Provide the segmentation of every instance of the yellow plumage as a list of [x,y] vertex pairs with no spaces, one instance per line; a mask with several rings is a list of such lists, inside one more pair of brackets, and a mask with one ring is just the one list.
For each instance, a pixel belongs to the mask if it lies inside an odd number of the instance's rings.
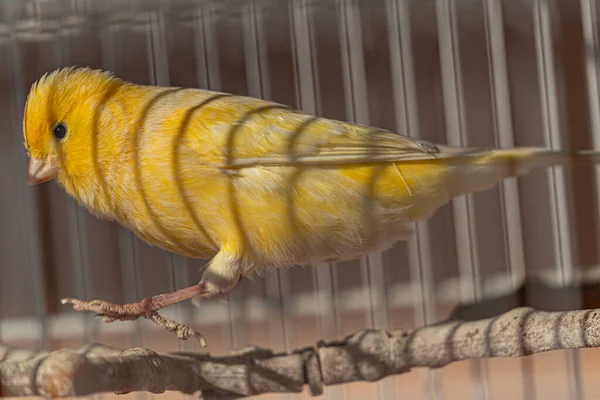
[[[119,222],[153,245],[190,257],[212,258],[201,279],[211,293],[230,291],[241,276],[262,271],[266,268],[352,258],[388,246],[408,236],[410,223],[426,217],[455,196],[488,188],[503,178],[527,172],[530,168],[550,166],[576,157],[596,157],[595,153],[566,154],[539,149],[478,150],[452,148],[419,141],[380,129],[311,116],[282,105],[261,100],[196,89],[168,88],[136,85],[120,80],[105,72],[83,68],[67,68],[44,76],[33,86],[27,100],[24,122],[25,144],[38,172],[38,181],[56,176],[67,192],[95,214]],[[53,131],[61,122],[67,130],[65,138],[57,138]]]

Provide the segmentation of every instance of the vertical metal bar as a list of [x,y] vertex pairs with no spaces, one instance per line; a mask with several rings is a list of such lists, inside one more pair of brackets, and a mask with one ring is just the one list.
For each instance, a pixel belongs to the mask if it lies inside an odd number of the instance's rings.
[[[69,242],[71,245],[71,257],[73,270],[76,296],[83,299],[88,299],[91,294],[91,268],[87,236],[87,222],[82,210],[73,199],[69,199],[68,206],[68,218]],[[100,327],[95,319],[85,318],[86,315],[79,316],[83,323],[84,327],[84,341],[87,343],[97,340],[97,332]]]
[[[596,0],[581,0],[581,6],[582,24],[586,55],[585,59],[588,97],[591,127],[593,144],[596,149],[600,148],[600,71],[598,67],[598,61],[600,57],[599,29]],[[596,200],[600,203],[600,166],[596,166],[595,172],[596,182]]]
[[[514,136],[511,112],[507,60],[504,33],[504,22],[502,4],[499,0],[484,0],[484,12],[492,95],[495,138],[498,147],[507,148],[514,147]],[[504,227],[504,235],[507,246],[507,256],[511,286],[514,290],[525,280],[525,260],[517,179],[512,178],[502,181],[500,187]],[[531,368],[527,368],[527,364],[531,364],[531,359],[520,359],[521,371],[524,376],[522,390],[524,398],[535,398],[535,391]]]
[[[392,80],[397,131],[402,134],[406,134],[415,138],[420,138],[420,131],[417,104],[417,94],[415,84],[413,49],[411,41],[411,27],[410,10],[406,0],[385,0],[389,38],[389,48],[392,67]],[[436,321],[436,301],[435,297],[433,263],[431,257],[432,251],[430,237],[430,228],[428,219],[415,223],[415,233],[408,242],[408,256],[413,295],[413,304],[416,326],[423,326]],[[428,369],[421,372],[424,391],[429,399],[439,399],[443,398],[441,371]]]
[[318,70],[316,62],[317,53],[314,50],[314,39],[312,29],[310,22],[310,15],[312,7],[308,0],[302,0],[290,3],[290,11],[291,27],[292,29],[291,36],[296,82],[296,103],[304,112],[317,115],[320,111],[320,107],[318,95]]
[[[67,196],[67,203],[68,233],[71,257],[71,265],[74,277],[73,281],[75,288],[75,295],[80,298],[88,299],[92,291],[91,286],[91,266],[89,254],[87,231],[87,211],[80,207],[73,197]],[[69,65],[70,55],[69,46],[64,35],[64,28],[59,29],[59,35],[55,54],[57,58],[57,65]],[[96,340],[97,333],[99,326],[97,321],[82,313],[79,317],[83,323],[84,329],[84,333],[83,337],[85,342],[89,343]],[[70,6],[74,9],[75,5],[72,1]]]
[[[68,233],[71,257],[71,265],[74,276],[75,293],[79,298],[88,299],[92,292],[91,277],[91,264],[88,245],[89,243],[87,231],[87,211],[80,207],[74,198],[67,196],[67,203]],[[97,340],[97,333],[101,326],[98,320],[94,319],[90,319],[88,313],[82,313],[78,317],[82,320],[84,328],[83,338],[85,343],[90,343]],[[62,26],[59,30],[58,45],[56,51],[57,60],[59,65],[69,65],[71,58],[69,46]],[[92,399],[101,399],[105,397],[101,394],[96,394],[91,396]],[[71,3],[71,12],[75,11],[76,5],[73,0]]]
[[[253,0],[243,7],[244,51],[249,96],[271,100],[267,47],[261,10]],[[281,345],[285,351],[290,351],[293,331],[290,327],[288,317],[291,312],[285,299],[289,299],[289,272],[285,269],[278,269],[266,275],[266,286],[267,296],[272,303],[277,305],[277,318],[270,325],[271,342],[277,346]],[[290,399],[291,395],[282,395],[282,396]]]
[[[32,327],[32,331],[36,332],[38,337],[37,347],[41,350],[49,350],[50,344],[48,332],[46,294],[44,271],[44,267],[41,257],[41,235],[39,223],[39,197],[37,189],[27,187],[24,181],[19,184],[19,195],[22,205],[21,210],[25,228],[25,236],[23,240],[26,245],[26,261],[32,277],[30,293],[33,293],[33,297],[35,313],[35,321]],[[11,57],[11,77],[12,89],[14,94],[13,101],[15,121],[22,121],[24,111],[22,107],[25,103],[26,95],[24,89],[24,83],[21,49],[17,38],[12,36],[10,45]],[[22,136],[14,136],[15,143],[14,160],[16,172],[20,177],[25,177],[27,173],[27,161],[23,151]],[[13,126],[14,132],[21,132],[22,126]],[[11,21],[15,20],[12,15],[8,15]],[[11,14],[14,9],[10,8]]]
[[218,52],[215,35],[212,14],[212,7],[208,4],[203,7],[196,9],[195,37],[196,43],[195,50],[197,75],[199,84],[204,88],[216,90],[220,87],[220,82],[219,61],[217,56]]
[[[123,299],[127,302],[135,302],[140,300],[139,292],[137,251],[134,237],[132,233],[119,225],[118,231],[119,254],[122,280],[123,284]],[[115,40],[114,35],[113,28],[110,24],[104,28],[101,33],[102,63],[104,68],[111,71],[117,71],[118,63],[116,56],[119,41]],[[130,322],[135,326],[132,330],[131,341],[133,346],[142,346],[145,342],[145,333],[141,324],[143,322],[139,320]],[[140,398],[146,398],[146,394],[139,394]]]
[[147,47],[148,63],[151,71],[150,76],[151,84],[159,86],[169,86],[169,67],[167,55],[167,49],[164,24],[164,15],[160,12],[154,12],[148,15],[149,20],[148,25]]
[[[495,137],[498,147],[515,147],[510,103],[510,99],[504,35],[504,25],[502,6],[501,2],[496,0],[485,0],[484,4],[485,20],[490,75],[492,79],[492,94]],[[507,250],[512,283],[515,287],[521,283],[525,276],[525,266],[518,187],[516,178],[503,180],[501,187],[505,228],[505,236],[508,246]]]
[[366,81],[364,66],[364,56],[362,50],[362,30],[360,24],[360,17],[353,1],[337,0],[337,3],[340,22],[340,48],[342,55],[342,70],[346,95],[346,114],[348,119],[363,124],[369,124]]
[[[320,107],[318,71],[313,29],[311,23],[310,16],[313,11],[311,0],[301,0],[290,3],[291,39],[296,92],[296,104],[303,111],[312,114],[320,114]],[[324,340],[334,340],[339,333],[340,319],[339,311],[335,308],[334,295],[334,286],[332,265],[328,263],[313,266],[313,280],[315,284],[319,316],[319,323]],[[326,394],[329,399],[340,400],[344,394],[342,387],[336,386],[327,389]]]
[[[554,149],[561,148],[559,110],[552,40],[551,11],[551,3],[546,0],[537,0],[534,9],[534,21],[538,62],[542,107],[543,123],[545,135],[544,140],[547,146]],[[551,168],[548,173],[551,196],[552,221],[555,256],[560,284],[569,284],[575,277],[575,271],[572,264],[573,260],[571,250],[567,195],[565,188],[565,171],[561,168]],[[570,397],[578,399],[583,397],[579,358],[579,352],[575,350],[567,352],[567,362],[569,374],[574,379],[569,379]]]
[[243,43],[248,85],[248,92],[249,96],[266,99],[270,99],[271,95],[268,64],[267,61],[267,46],[262,21],[261,7],[257,6],[256,2],[253,0],[243,6],[243,17],[242,21],[244,32]]
[[[119,226],[118,236],[120,260],[125,302],[134,302],[139,301],[140,297],[139,270],[139,266],[138,249],[136,244],[134,235],[125,228]],[[141,321],[134,321],[136,326],[132,336],[132,346],[143,346],[146,342],[146,333]]]
[[[538,66],[540,97],[542,104],[542,119],[545,145],[551,149],[561,149],[561,137],[558,99],[554,58],[552,35],[551,9],[552,5],[549,0],[536,0],[534,4],[533,17]],[[572,264],[573,263],[568,210],[568,201],[565,186],[565,170],[561,168],[550,168],[547,173],[551,196],[550,201],[552,214],[551,219],[553,235],[553,245],[557,265],[556,270],[560,284],[565,285],[571,283],[575,277],[575,271]],[[579,399],[583,397],[581,375],[579,371],[579,352],[575,350],[567,352],[567,358],[570,394],[571,398]]]
[[[342,55],[342,69],[344,80],[347,119],[365,125],[369,125],[368,95],[364,60],[360,10],[354,1],[338,0],[337,5],[340,21],[340,47]],[[366,285],[367,292],[370,302],[369,317],[371,324],[374,328],[387,329],[389,320],[385,287],[385,281],[383,267],[382,252],[380,251],[361,258],[360,262],[362,278]],[[388,379],[377,383],[379,398],[395,399],[395,391],[392,380]]]
[[[454,0],[436,0],[436,14],[438,38],[440,48],[441,70],[447,134],[449,145],[466,146],[468,140],[464,112],[463,90],[460,60],[459,41],[456,23]],[[455,220],[456,239],[462,301],[472,301],[481,297],[480,278],[479,274],[480,268],[477,250],[477,236],[474,218],[473,195],[468,195],[454,198],[452,202]],[[471,361],[473,376],[475,380],[475,398],[488,398],[488,393],[485,361]]]
[[[209,3],[205,3],[203,7],[197,9],[197,15],[195,27],[197,71],[199,84],[206,88],[212,90],[220,90],[221,84],[219,69],[218,49],[215,36],[213,14],[213,5]],[[230,340],[230,345],[232,349],[236,349],[244,343],[244,323],[240,323],[242,315],[242,295],[239,291],[243,288],[239,285],[237,289],[227,293],[228,299],[227,308],[229,320],[228,328],[226,330]]]
[[[151,84],[165,87],[170,85],[169,72],[168,51],[166,39],[164,15],[160,12],[154,12],[149,15],[149,27],[147,41],[147,46],[148,62],[151,71],[150,76]],[[167,253],[170,282],[170,290],[176,290],[176,281],[183,280],[187,280],[187,260],[183,257],[178,256],[172,253]],[[176,317],[178,321],[187,322],[180,319],[183,307],[190,307],[192,303],[188,302],[178,303],[175,306]],[[183,340],[175,339],[177,343],[178,351],[184,351],[184,345]],[[185,346],[192,349],[196,341],[186,341],[186,344],[191,344],[191,346]],[[182,393],[180,397],[185,397]]]
[[[123,298],[125,302],[136,302],[140,300],[139,279],[139,267],[138,250],[133,233],[121,226],[118,226],[118,235],[120,266],[123,285]],[[104,68],[115,72],[121,62],[117,55],[120,49],[118,40],[115,40],[113,28],[109,22],[109,26],[105,26],[101,34],[102,62]],[[134,324],[134,328],[131,331],[131,346],[144,347],[147,341],[146,336],[146,332],[142,324],[143,321],[138,320],[129,322]],[[138,399],[149,399],[148,393],[143,392],[138,392],[135,397]],[[130,10],[134,5],[131,0],[127,4]],[[123,30],[119,31],[123,36]],[[124,29],[121,25],[120,29]]]
[[[535,0],[534,23],[539,74],[540,95],[542,103],[542,111],[544,139],[546,145],[553,149],[560,149],[561,145],[558,97],[557,93],[556,76],[552,38],[552,32],[550,10],[550,3],[546,0]],[[557,271],[561,283],[569,283],[573,278],[574,270],[572,264],[571,242],[569,232],[569,225],[567,209],[567,195],[565,189],[565,174],[563,168],[552,168],[547,171],[551,192],[553,239]]]

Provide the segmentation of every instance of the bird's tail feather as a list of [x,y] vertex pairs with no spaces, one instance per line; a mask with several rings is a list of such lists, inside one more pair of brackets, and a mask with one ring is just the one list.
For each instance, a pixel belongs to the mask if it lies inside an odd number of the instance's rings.
[[590,150],[576,151],[551,150],[543,148],[530,148],[523,147],[519,148],[486,150],[480,149],[466,149],[443,148],[442,153],[447,163],[452,167],[453,177],[450,188],[452,196],[488,189],[503,179],[525,175],[535,169],[569,165],[588,165],[600,163],[600,152]]
[[523,147],[504,149],[462,149],[447,147],[442,147],[441,153],[449,164],[457,165],[490,164],[488,165],[498,164],[502,165],[513,164],[517,172],[528,173],[531,169],[540,168],[546,168],[559,165],[580,164],[591,164],[600,163],[600,152],[592,150],[578,150],[574,151],[560,150],[550,150],[545,148]]

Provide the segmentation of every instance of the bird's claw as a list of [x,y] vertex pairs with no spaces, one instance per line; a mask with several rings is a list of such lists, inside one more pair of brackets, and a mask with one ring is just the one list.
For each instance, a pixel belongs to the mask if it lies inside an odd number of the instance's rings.
[[135,320],[142,317],[152,320],[157,325],[170,332],[175,334],[179,339],[186,340],[191,337],[196,337],[202,347],[206,347],[207,343],[204,337],[198,332],[187,326],[161,316],[158,312],[147,307],[148,302],[143,300],[142,302],[129,304],[120,305],[101,300],[94,300],[87,302],[73,298],[65,298],[61,300],[61,304],[72,304],[75,311],[90,311],[96,313],[95,318],[100,318],[106,323],[110,323],[116,321],[128,321]]
[[195,337],[203,348],[207,346],[206,339],[198,332],[188,326],[166,318],[155,312],[150,317],[156,324],[166,330],[175,334],[179,339],[186,340],[191,337]]

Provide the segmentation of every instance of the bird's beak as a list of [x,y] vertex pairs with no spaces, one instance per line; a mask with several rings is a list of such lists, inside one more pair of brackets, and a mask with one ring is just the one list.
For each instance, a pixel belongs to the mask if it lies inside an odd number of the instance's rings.
[[27,184],[31,186],[32,185],[36,185],[55,178],[58,172],[58,168],[50,163],[46,159],[42,159],[30,158],[28,169]]

